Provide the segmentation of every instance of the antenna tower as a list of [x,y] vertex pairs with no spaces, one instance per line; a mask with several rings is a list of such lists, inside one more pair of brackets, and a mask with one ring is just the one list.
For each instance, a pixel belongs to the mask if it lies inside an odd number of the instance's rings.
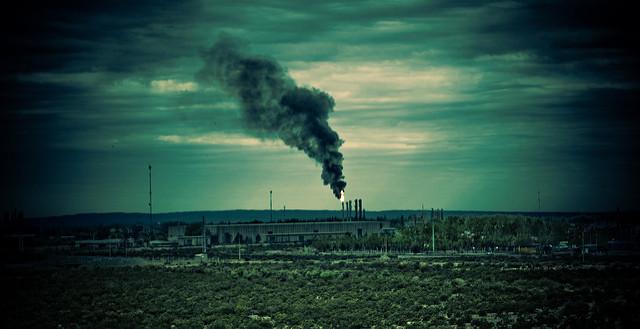
[[152,229],[152,183],[151,179],[152,177],[151,173],[152,167],[149,163],[148,167],[149,173],[149,201],[148,206],[149,204],[149,231],[151,234],[153,230]]
[[273,221],[272,212],[272,190],[270,190],[270,221]]

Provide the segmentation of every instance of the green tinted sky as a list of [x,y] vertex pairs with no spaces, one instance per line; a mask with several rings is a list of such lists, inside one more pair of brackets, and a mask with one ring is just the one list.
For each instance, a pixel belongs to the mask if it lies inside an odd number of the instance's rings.
[[4,50],[1,86],[4,166],[2,209],[21,208],[30,216],[83,212],[146,211],[148,194],[147,163],[154,165],[154,209],[159,212],[203,209],[268,208],[268,190],[274,190],[274,207],[328,209],[340,206],[320,177],[320,167],[302,153],[284,146],[281,141],[257,138],[242,127],[238,102],[217,87],[197,82],[194,75],[204,65],[198,53],[211,46],[223,31],[247,44],[251,52],[278,60],[299,84],[326,90],[337,102],[329,122],[345,141],[342,147],[348,198],[362,198],[367,209],[416,208],[420,206],[483,210],[537,210],[537,192],[541,190],[543,210],[608,210],[636,208],[639,201],[638,185],[638,39],[631,33],[633,19],[628,8],[611,2],[571,2],[387,1],[356,2],[242,1],[93,2],[35,3],[26,1],[23,8],[5,13],[3,32],[9,50]]

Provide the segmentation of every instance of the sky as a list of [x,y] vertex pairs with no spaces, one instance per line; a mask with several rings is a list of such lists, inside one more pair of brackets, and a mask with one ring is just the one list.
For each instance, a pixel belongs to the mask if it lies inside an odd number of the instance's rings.
[[435,208],[466,210],[538,211],[538,191],[541,211],[589,211],[638,210],[640,199],[637,158],[639,117],[638,40],[634,12],[617,1],[231,1],[21,1],[19,8],[3,10],[2,29],[4,44],[0,84],[3,176],[1,210],[20,209],[29,217],[90,212],[148,212],[149,184],[148,165],[152,164],[153,212],[231,209],[268,209],[271,189],[275,209],[339,209],[340,203],[320,178],[321,165],[274,137],[257,134],[243,123],[240,101],[217,84],[198,80],[195,75],[205,66],[202,55],[222,36],[232,37],[252,54],[277,61],[300,86],[317,88],[331,95],[336,103],[328,123],[341,137],[347,199],[362,198],[365,210]]

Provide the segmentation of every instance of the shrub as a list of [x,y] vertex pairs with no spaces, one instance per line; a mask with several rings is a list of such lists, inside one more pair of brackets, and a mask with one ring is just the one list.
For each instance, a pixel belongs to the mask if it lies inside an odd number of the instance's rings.
[[452,280],[452,286],[455,288],[461,288],[465,286],[466,285],[466,281],[464,279],[460,278],[454,278],[456,279]]

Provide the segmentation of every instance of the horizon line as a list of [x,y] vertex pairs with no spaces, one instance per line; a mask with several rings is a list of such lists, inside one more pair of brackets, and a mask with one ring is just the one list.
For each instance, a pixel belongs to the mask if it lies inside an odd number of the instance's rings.
[[[573,210],[547,210],[543,211],[527,210],[468,210],[437,208],[432,208],[436,210],[444,209],[444,212],[491,213],[512,213],[535,214],[595,214],[618,213],[633,213],[639,211],[634,209],[623,210],[619,209],[615,210],[595,210],[591,211]],[[23,217],[26,219],[38,219],[70,216],[93,215],[126,214],[131,214],[148,215],[148,212],[110,211],[105,212],[83,212],[67,214],[53,215],[47,215],[31,217]],[[164,215],[178,213],[216,212],[235,211],[260,211],[269,212],[271,209],[245,209],[238,208],[234,209],[204,210],[193,210],[171,211],[153,213],[153,215]],[[365,211],[374,212],[422,212],[422,209],[395,209],[367,210],[365,207]],[[286,211],[301,211],[324,212],[340,212],[343,210],[337,209],[305,209],[286,209]],[[272,210],[275,212],[283,212],[281,208]],[[431,208],[425,208],[424,211],[427,212],[431,211]]]

